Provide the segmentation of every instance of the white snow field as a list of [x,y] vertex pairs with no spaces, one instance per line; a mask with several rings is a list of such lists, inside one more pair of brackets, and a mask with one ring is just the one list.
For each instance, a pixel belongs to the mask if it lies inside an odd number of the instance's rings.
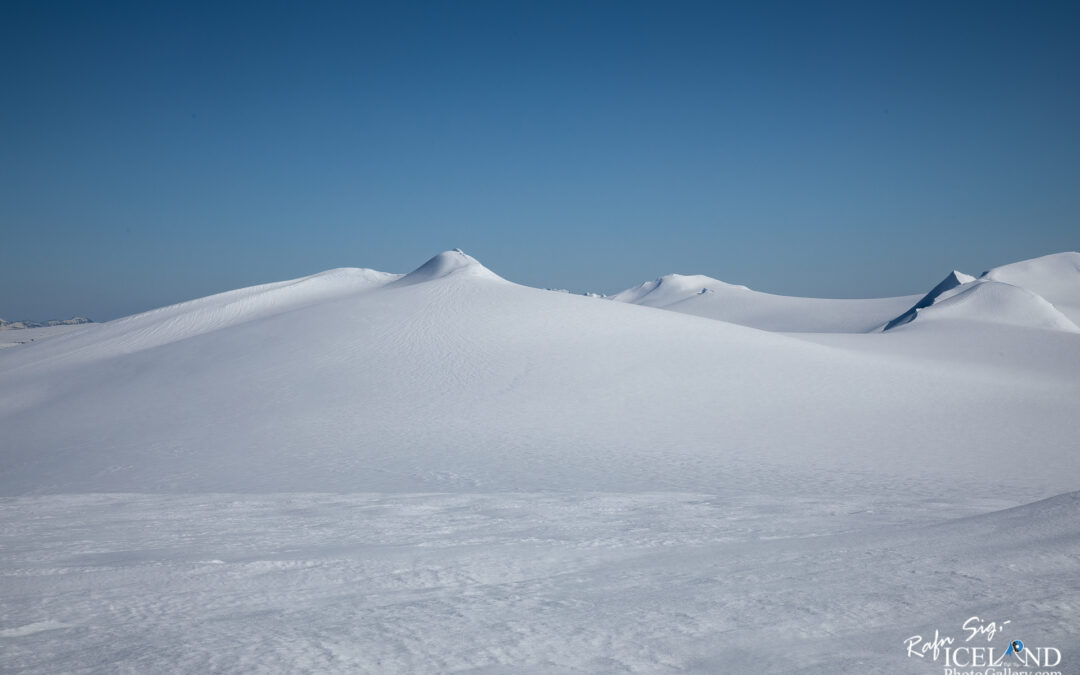
[[1024,662],[1003,650],[1018,638],[1048,672],[1080,673],[1080,330],[1080,253],[1064,253],[993,269],[976,279],[960,274],[930,297],[837,301],[768,296],[700,277],[668,277],[612,300],[532,289],[506,281],[460,251],[449,251],[404,276],[350,268],[212,296],[0,350],[0,671],[40,673],[274,672],[471,673],[942,673],[950,658],[1005,658],[1015,674]]

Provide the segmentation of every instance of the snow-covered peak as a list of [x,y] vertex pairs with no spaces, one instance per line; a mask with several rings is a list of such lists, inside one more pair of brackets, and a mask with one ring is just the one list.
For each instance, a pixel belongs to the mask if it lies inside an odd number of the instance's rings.
[[452,249],[438,254],[413,271],[396,281],[393,285],[402,286],[426,282],[447,277],[452,275],[456,277],[470,277],[502,280],[499,276],[485,267],[478,261],[464,252],[460,249]]
[[955,270],[954,270],[946,277],[945,281],[948,281],[955,285],[958,285],[975,280],[974,276]]

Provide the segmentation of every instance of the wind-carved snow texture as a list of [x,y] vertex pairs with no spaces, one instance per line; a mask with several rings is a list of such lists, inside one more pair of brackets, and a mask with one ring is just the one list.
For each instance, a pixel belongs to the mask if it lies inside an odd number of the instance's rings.
[[[0,350],[0,670],[23,672],[781,672],[939,672],[940,665],[907,654],[908,637],[952,631],[971,616],[1010,622],[1010,636],[1063,650],[1062,673],[1076,669],[1075,620],[1080,610],[1080,460],[1080,337],[1075,328],[1080,286],[1075,252],[1003,266],[920,297],[857,301],[778,298],[701,277],[664,277],[611,300],[531,289],[506,281],[461,251],[450,250],[405,276],[352,268],[220,294]],[[911,308],[915,317],[881,332]]]

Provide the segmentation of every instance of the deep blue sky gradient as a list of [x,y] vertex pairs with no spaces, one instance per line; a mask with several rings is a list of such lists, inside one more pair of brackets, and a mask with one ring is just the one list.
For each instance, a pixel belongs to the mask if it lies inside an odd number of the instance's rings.
[[99,321],[210,293],[347,265],[406,272],[441,250],[459,246],[508,279],[529,285],[612,292],[668,272],[701,273],[766,291],[796,295],[862,297],[924,292],[954,267],[977,274],[987,267],[1079,246],[1080,221],[1080,2],[715,3],[663,2],[208,3],[6,1],[0,8],[0,317],[41,320],[84,313]]

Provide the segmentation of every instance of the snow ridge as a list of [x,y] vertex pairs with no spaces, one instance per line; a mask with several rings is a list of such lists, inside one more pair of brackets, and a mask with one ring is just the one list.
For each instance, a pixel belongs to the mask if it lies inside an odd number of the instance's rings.
[[437,254],[413,271],[401,278],[393,282],[393,286],[406,286],[428,282],[448,277],[496,280],[503,280],[499,276],[482,265],[479,261],[465,253],[459,248]]
[[911,308],[903,314],[890,321],[883,330],[888,330],[912,321],[916,316],[918,311],[935,303],[941,295],[961,285],[976,280],[973,276],[954,270],[940,282]]

